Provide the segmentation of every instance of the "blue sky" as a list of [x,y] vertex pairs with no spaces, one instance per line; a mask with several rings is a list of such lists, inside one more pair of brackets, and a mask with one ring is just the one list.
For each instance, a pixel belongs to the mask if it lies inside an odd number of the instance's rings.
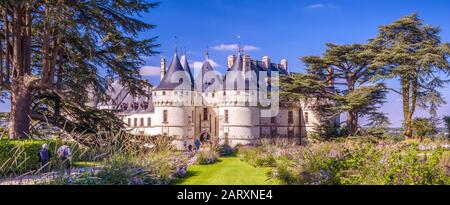
[[[256,59],[260,59],[265,55],[270,55],[272,62],[278,62],[283,58],[287,58],[289,62],[289,70],[295,72],[304,72],[304,66],[297,58],[308,55],[319,55],[324,51],[325,43],[347,44],[352,43],[364,43],[367,39],[375,36],[380,25],[387,24],[403,16],[416,12],[424,19],[425,23],[439,26],[442,30],[441,36],[443,41],[450,42],[450,1],[444,0],[427,1],[423,0],[346,0],[327,1],[296,0],[162,0],[160,6],[149,13],[142,15],[141,19],[149,23],[156,24],[158,28],[141,34],[140,38],[159,36],[158,43],[162,44],[158,49],[162,54],[152,57],[145,57],[146,63],[143,74],[154,84],[158,84],[159,74],[159,58],[163,56],[171,60],[176,43],[180,49],[186,47],[188,58],[192,66],[198,66],[204,59],[205,48],[210,46],[210,57],[217,64],[216,69],[223,72],[226,66],[226,57],[235,51],[231,50],[237,42],[237,35],[241,36],[242,45],[246,45],[246,52]],[[393,126],[400,126],[402,118],[400,97],[396,94],[391,93],[388,97],[388,102],[383,107],[383,111],[388,113]],[[450,115],[450,105],[446,104],[438,111],[442,115]],[[450,89],[442,89],[446,99],[450,101]],[[9,104],[0,105],[0,111],[9,110]],[[388,82],[393,87],[399,87],[397,82]],[[418,115],[426,116],[425,112],[419,110]],[[174,40],[175,35],[178,40]]]

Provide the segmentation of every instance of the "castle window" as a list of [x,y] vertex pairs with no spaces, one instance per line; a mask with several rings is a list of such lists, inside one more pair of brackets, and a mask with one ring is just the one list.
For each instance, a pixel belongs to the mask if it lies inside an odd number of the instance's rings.
[[151,125],[151,118],[147,118],[147,126],[150,127]]
[[138,123],[137,121],[139,120],[136,118],[134,118],[134,127],[137,127]]
[[215,93],[213,91],[212,96],[213,99],[215,97]]
[[144,125],[144,118],[140,118],[140,127],[143,127]]
[[208,108],[203,108],[203,120],[208,120]]
[[309,124],[309,114],[310,113],[306,112],[304,114],[305,123],[308,124]]
[[276,116],[272,117],[271,118],[271,123],[276,123],[276,118],[277,120]]
[[163,90],[162,95],[166,95],[166,92],[164,91]]
[[226,91],[223,91],[223,96],[226,96]]
[[289,124],[293,124],[293,111],[289,111],[288,114],[288,122]]
[[230,111],[226,110],[225,109],[224,118],[225,123],[228,123],[229,117],[229,112]]
[[128,118],[127,121],[127,126],[131,126],[131,118]]
[[168,123],[168,111],[167,110],[163,110],[163,123]]
[[272,126],[270,131],[271,137],[276,137],[277,135],[277,127],[273,126]]
[[288,127],[288,138],[293,138],[294,136],[294,130],[291,126],[289,129]]

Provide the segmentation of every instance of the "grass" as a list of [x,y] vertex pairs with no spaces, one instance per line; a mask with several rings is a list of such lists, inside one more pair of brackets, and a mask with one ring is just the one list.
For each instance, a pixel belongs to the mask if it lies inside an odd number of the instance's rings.
[[274,185],[279,183],[268,178],[268,174],[271,168],[256,168],[246,163],[241,161],[236,157],[221,157],[219,161],[213,164],[207,165],[194,165],[189,167],[186,177],[180,179],[174,184],[183,185]]

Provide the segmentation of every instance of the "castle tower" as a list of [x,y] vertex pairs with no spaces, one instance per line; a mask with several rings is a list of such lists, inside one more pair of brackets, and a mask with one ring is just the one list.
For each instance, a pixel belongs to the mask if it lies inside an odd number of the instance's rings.
[[[159,133],[164,136],[172,136],[176,137],[176,141],[180,143],[190,137],[193,137],[192,109],[193,111],[191,100],[192,92],[192,82],[188,72],[184,68],[175,50],[175,52],[172,61],[158,87],[154,91],[153,99],[154,109],[154,117],[152,120],[152,125],[157,131]],[[187,60],[183,60],[183,62],[187,64]]]
[[222,143],[228,143],[232,146],[238,144],[253,144],[260,135],[260,130],[259,126],[260,118],[260,113],[257,104],[257,86],[251,86],[258,82],[255,81],[258,79],[249,79],[246,74],[257,71],[255,66],[251,61],[250,56],[243,54],[241,48],[234,61],[232,66],[225,75],[224,80],[223,93],[224,97],[219,106],[220,128],[219,138]]
[[227,66],[228,70],[232,68],[233,66],[233,64],[235,60],[235,55],[233,54],[228,56],[228,61]]
[[282,59],[280,62],[281,68],[285,70],[287,73],[288,69],[288,63],[287,59]]
[[270,64],[270,60],[269,56],[264,56],[262,59],[262,61],[267,69],[268,67],[269,69]]

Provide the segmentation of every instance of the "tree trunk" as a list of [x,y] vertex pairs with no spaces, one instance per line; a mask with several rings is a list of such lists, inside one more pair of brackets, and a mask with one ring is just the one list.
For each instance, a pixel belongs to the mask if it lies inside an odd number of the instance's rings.
[[10,137],[11,139],[28,138],[29,132],[30,122],[30,118],[29,116],[30,112],[31,100],[31,96],[30,92],[23,82],[18,82],[12,87],[11,96],[11,114]]
[[404,123],[404,136],[409,139],[412,138],[412,114],[410,108],[410,95],[411,91],[410,80],[406,79],[405,80],[405,76],[401,81],[402,85],[403,105]]
[[358,114],[356,112],[352,111],[348,111],[347,116],[347,123],[349,135],[353,135],[357,132],[358,126]]
[[23,51],[30,48],[25,41],[27,41],[27,33],[23,27],[23,17],[27,17],[23,15],[23,5],[19,4],[15,4],[13,10],[13,24],[12,28],[13,44],[13,66],[11,90],[11,115],[10,138],[27,138],[29,133],[30,121],[31,91],[30,93],[28,80],[30,71],[29,66],[30,65],[24,64],[24,60],[28,60],[26,55],[30,55],[29,51],[28,53]]

